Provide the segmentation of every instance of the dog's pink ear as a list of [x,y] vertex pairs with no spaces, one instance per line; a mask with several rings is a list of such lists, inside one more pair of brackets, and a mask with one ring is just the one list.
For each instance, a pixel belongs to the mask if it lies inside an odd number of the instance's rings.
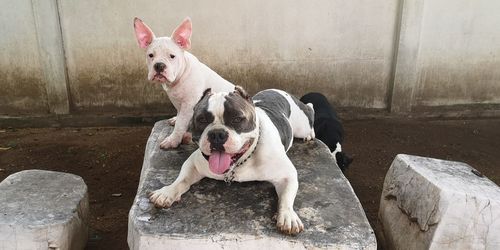
[[182,48],[186,50],[190,48],[191,44],[190,38],[192,33],[192,23],[190,18],[186,17],[180,25],[176,28],[172,34],[171,38]]
[[141,48],[146,48],[151,43],[155,36],[151,29],[144,23],[143,24],[142,20],[136,17],[134,20],[134,26],[136,37]]

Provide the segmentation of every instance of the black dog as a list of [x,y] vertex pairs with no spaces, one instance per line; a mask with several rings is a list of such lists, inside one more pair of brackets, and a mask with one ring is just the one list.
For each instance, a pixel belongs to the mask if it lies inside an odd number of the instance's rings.
[[353,159],[349,157],[342,151],[341,146],[343,139],[344,132],[343,127],[335,111],[325,96],[319,93],[308,93],[299,99],[304,103],[312,103],[314,110],[314,128],[316,137],[327,145],[334,156],[339,167],[344,172],[353,160]]

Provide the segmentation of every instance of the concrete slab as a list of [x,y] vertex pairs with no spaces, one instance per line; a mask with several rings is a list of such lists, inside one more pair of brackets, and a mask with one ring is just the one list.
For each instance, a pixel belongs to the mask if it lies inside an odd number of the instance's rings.
[[49,249],[53,250],[76,249],[83,249],[87,241],[88,231],[88,202],[87,187],[81,177],[71,174],[50,171],[36,170],[27,170],[10,175],[0,183],[0,250],[40,250]]
[[381,199],[379,214],[384,230],[386,242],[389,249],[500,249],[500,188],[487,178],[465,163],[447,161],[408,155],[398,155],[393,162],[386,176]]
[[345,249],[376,249],[375,236],[367,220],[360,204],[349,183],[335,164],[326,146],[320,142],[296,142],[288,153],[298,170],[300,187],[295,202],[295,209],[305,225],[305,231],[297,236],[286,236],[279,233],[272,218],[276,210],[277,197],[272,184],[262,182],[234,183],[228,186],[225,182],[206,179],[192,186],[190,190],[182,196],[182,200],[168,209],[157,209],[148,201],[147,192],[161,187],[174,181],[178,174],[182,163],[195,149],[195,145],[182,145],[179,150],[165,151],[159,149],[159,142],[172,131],[172,127],[166,125],[165,120],[155,124],[145,150],[145,157],[137,195],[129,214],[128,244],[131,249],[230,249],[238,248],[245,249],[310,249],[314,248]]

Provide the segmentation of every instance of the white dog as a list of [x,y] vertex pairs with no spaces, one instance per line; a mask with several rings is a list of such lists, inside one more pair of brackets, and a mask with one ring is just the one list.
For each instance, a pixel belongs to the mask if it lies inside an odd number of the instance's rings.
[[185,136],[190,136],[186,133],[189,122],[193,114],[193,108],[206,89],[210,88],[215,92],[224,91],[228,92],[234,90],[234,85],[224,79],[204,64],[200,62],[197,58],[187,51],[191,44],[190,39],[192,32],[192,25],[191,20],[187,18],[175,29],[170,37],[156,37],[150,28],[138,18],[135,18],[134,23],[135,34],[140,47],[145,49],[148,69],[148,79],[151,81],[159,82],[167,93],[171,102],[177,110],[177,116],[169,120],[170,125],[175,125],[173,133],[166,138],[160,143],[160,147],[165,149],[177,147],[181,142]]
[[193,139],[200,147],[184,163],[178,177],[172,184],[150,193],[150,199],[157,207],[170,207],[173,202],[180,200],[181,195],[187,191],[191,185],[206,177],[219,180],[243,182],[248,181],[268,181],[274,185],[279,199],[277,215],[277,226],[282,233],[296,234],[302,231],[304,227],[300,219],[293,209],[294,200],[298,189],[297,171],[286,154],[287,150],[292,146],[293,137],[302,138],[308,140],[314,138],[313,120],[314,112],[311,106],[304,104],[294,97],[283,91],[277,90],[265,90],[258,93],[251,99],[241,87],[236,87],[235,91],[230,93],[225,92],[213,93],[209,90],[205,91],[200,101],[196,104],[190,130],[193,134]]

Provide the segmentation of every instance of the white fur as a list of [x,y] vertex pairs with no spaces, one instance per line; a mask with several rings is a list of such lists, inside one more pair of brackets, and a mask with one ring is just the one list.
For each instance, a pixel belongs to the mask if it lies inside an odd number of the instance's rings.
[[339,152],[342,152],[341,144],[337,142],[336,145],[336,149],[331,153],[335,154]]
[[218,93],[214,93],[210,98],[208,102],[208,106],[207,110],[214,115],[214,121],[209,125],[205,129],[200,137],[200,143],[199,141],[200,150],[207,155],[210,155],[210,144],[208,140],[207,132],[214,129],[223,129],[227,131],[229,135],[228,140],[224,144],[225,151],[232,154],[238,153],[245,143],[246,143],[252,138],[256,138],[258,131],[256,130],[250,132],[237,134],[234,130],[229,129],[225,129],[226,127],[223,120],[224,108],[225,96],[229,93],[225,92],[220,92]]
[[[145,50],[145,54],[148,67],[148,79],[151,81],[156,73],[154,69],[154,64],[160,62],[165,63],[167,69],[162,73],[168,80],[161,82],[163,88],[166,92],[171,102],[177,110],[177,118],[169,120],[169,124],[175,124],[173,132],[159,144],[163,148],[175,148],[181,143],[183,136],[187,131],[189,122],[193,114],[193,108],[207,88],[211,88],[213,93],[223,91],[229,92],[234,90],[234,85],[221,77],[207,66],[199,61],[195,56],[181,48],[169,37],[155,37],[153,33],[153,40]],[[170,58],[170,54],[176,55],[174,59]],[[154,54],[153,58],[149,58],[149,54]]]
[[201,97],[203,93],[207,88],[211,88],[213,92],[228,91],[234,90],[234,85],[224,79],[205,65],[197,60],[198,59],[188,52],[184,52],[186,61],[187,68],[185,72],[179,76],[179,82],[172,87],[168,87],[165,83],[163,85],[171,101],[178,111],[174,129],[171,135],[166,138],[160,145],[163,148],[173,148],[177,147],[182,139],[182,137],[187,130],[189,122],[193,114],[193,108]]
[[293,133],[293,137],[298,138],[302,138],[306,140],[310,140],[315,138],[314,128],[310,126],[308,117],[306,115],[297,105],[290,95],[286,92],[278,89],[272,89],[282,95],[288,102],[290,106],[291,112],[290,118],[288,119],[291,125]]
[[336,145],[336,147],[334,151],[330,153],[333,155],[333,156],[335,160],[336,161],[337,161],[336,157],[336,153],[341,152],[342,152],[341,144],[337,142]]
[[[234,180],[239,182],[250,181],[267,181],[272,183],[275,187],[279,200],[277,215],[277,226],[281,232],[292,234],[296,234],[302,231],[304,227],[300,219],[292,208],[298,187],[297,172],[293,164],[287,156],[284,148],[276,145],[281,145],[281,139],[277,129],[265,112],[261,108],[256,108],[257,124],[261,124],[252,133],[258,133],[260,128],[260,136],[255,148],[253,155],[243,164],[235,169]],[[164,207],[168,207],[175,201],[179,200],[181,195],[188,190],[190,186],[205,177],[219,180],[223,180],[225,176],[213,174],[210,170],[207,161],[202,155],[199,148],[184,162],[180,173],[176,180],[170,185],[155,191],[151,194],[150,200],[158,206]],[[222,116],[219,109],[224,104],[217,100],[219,96],[212,97],[209,101],[209,109],[218,114],[220,120]],[[230,134],[230,137],[238,137],[242,135]],[[221,126],[220,122],[215,126]],[[210,129],[206,128],[204,133]]]

